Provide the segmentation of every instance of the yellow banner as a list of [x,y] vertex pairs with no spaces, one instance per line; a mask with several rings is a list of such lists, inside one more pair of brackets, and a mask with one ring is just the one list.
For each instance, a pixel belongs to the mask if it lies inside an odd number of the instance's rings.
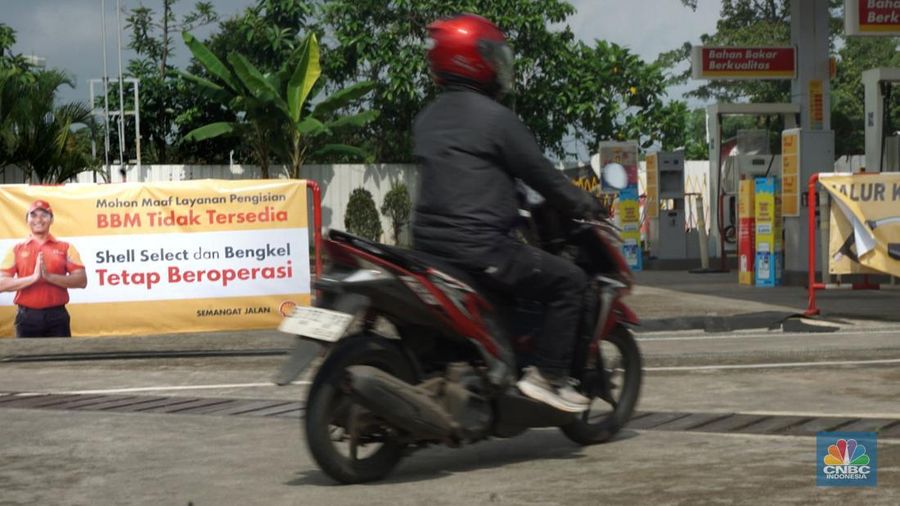
[[800,193],[799,180],[800,176],[798,147],[799,145],[799,129],[785,130],[782,134],[782,194],[783,216],[799,216],[800,210]]
[[876,271],[900,277],[900,173],[873,173],[853,175],[825,174],[820,175],[820,182],[832,197],[829,254],[829,271],[833,274],[845,274]]
[[[50,234],[75,248],[84,264],[88,282],[86,289],[69,289],[72,335],[79,336],[132,335],[277,327],[283,311],[295,304],[308,304],[310,293],[306,182],[294,180],[201,180],[180,182],[104,184],[75,184],[59,186],[4,185],[0,187],[0,254],[6,258],[13,247],[31,235],[24,215],[34,200],[48,201],[54,214]],[[0,337],[14,336],[14,293],[0,293]]]

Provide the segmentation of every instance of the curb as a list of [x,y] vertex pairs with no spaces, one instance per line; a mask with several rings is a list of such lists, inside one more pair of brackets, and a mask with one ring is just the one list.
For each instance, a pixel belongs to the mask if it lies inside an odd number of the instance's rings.
[[708,332],[726,332],[739,330],[763,328],[768,329],[777,329],[787,320],[800,314],[791,312],[765,311],[761,312],[747,313],[728,316],[706,315],[688,316],[642,320],[640,326],[634,330],[638,332],[649,332],[695,330],[704,330]]

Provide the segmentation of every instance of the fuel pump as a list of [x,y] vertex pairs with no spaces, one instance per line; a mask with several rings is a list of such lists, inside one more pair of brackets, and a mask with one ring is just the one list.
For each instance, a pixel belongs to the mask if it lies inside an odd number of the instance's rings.
[[[799,120],[800,108],[799,104],[787,103],[750,103],[746,104],[716,103],[707,107],[707,133],[709,148],[710,172],[709,176],[710,194],[710,236],[713,247],[709,249],[720,257],[720,268],[727,269],[726,257],[730,254],[734,254],[736,250],[737,208],[737,197],[741,173],[748,177],[781,176],[781,159],[770,153],[750,153],[746,156],[731,151],[733,147],[726,144],[723,140],[722,124],[727,116],[782,116],[784,128],[795,128]],[[733,154],[737,156],[730,160]]]
[[866,172],[877,172],[900,171],[900,135],[897,131],[900,125],[892,125],[891,118],[891,113],[900,96],[900,90],[894,89],[900,82],[900,68],[875,68],[863,72],[861,78],[864,87],[865,99],[865,148]]
[[684,167],[684,151],[672,152],[657,151],[648,154],[646,159],[648,188],[647,187],[648,207],[657,206],[646,215],[651,219],[650,231],[652,236],[650,241],[652,254],[657,258],[667,260],[681,260],[687,258],[687,246],[685,230]]
[[754,180],[761,177],[781,177],[781,155],[772,154],[769,145],[769,132],[765,130],[738,130],[736,138],[737,142],[731,154],[724,160],[723,167],[722,201],[723,205],[723,219],[722,230],[727,249],[735,249],[736,239],[736,233],[739,221],[737,200],[741,180]]

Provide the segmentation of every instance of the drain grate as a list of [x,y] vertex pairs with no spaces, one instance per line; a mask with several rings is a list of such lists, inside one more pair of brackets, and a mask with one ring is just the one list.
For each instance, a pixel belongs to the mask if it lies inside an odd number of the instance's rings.
[[91,395],[0,393],[0,408],[30,409],[73,410],[118,413],[194,414],[201,415],[276,417],[299,418],[304,405],[299,402],[280,400],[179,397]]
[[874,418],[823,417],[808,417],[788,415],[758,415],[735,413],[640,412],[635,415],[627,427],[632,429],[645,430],[733,433],[777,435],[815,436],[816,432],[842,430],[875,432],[884,437],[900,437],[900,419]]
[[[117,413],[141,413],[222,416],[243,416],[283,418],[300,418],[305,408],[302,402],[284,400],[142,396],[108,395],[45,394],[0,393],[0,409],[29,409],[72,410]],[[881,437],[900,438],[900,419],[882,418],[816,417],[725,413],[677,412],[637,412],[626,428],[644,430],[813,436],[818,432],[839,430],[877,432]]]

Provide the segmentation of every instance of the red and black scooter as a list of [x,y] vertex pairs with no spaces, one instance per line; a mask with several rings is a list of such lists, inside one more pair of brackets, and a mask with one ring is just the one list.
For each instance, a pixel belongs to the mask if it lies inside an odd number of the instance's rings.
[[[308,447],[322,471],[341,483],[359,483],[383,478],[412,449],[435,443],[457,446],[492,437],[511,437],[533,427],[559,427],[571,440],[584,445],[606,442],[623,427],[635,410],[642,379],[642,358],[629,327],[638,320],[620,299],[631,287],[631,273],[619,249],[618,233],[607,220],[576,222],[551,248],[575,262],[592,276],[581,338],[575,351],[571,372],[583,394],[593,399],[591,409],[580,414],[565,413],[521,395],[515,385],[523,367],[529,364],[533,336],[542,325],[542,308],[533,302],[486,297],[468,275],[418,252],[379,244],[334,230],[325,242],[329,266],[316,282],[316,307],[300,307],[282,323],[281,330],[298,336],[298,343],[315,342],[327,347],[309,390],[304,425]],[[295,380],[306,366],[309,353],[300,343],[275,380],[281,385]]]

